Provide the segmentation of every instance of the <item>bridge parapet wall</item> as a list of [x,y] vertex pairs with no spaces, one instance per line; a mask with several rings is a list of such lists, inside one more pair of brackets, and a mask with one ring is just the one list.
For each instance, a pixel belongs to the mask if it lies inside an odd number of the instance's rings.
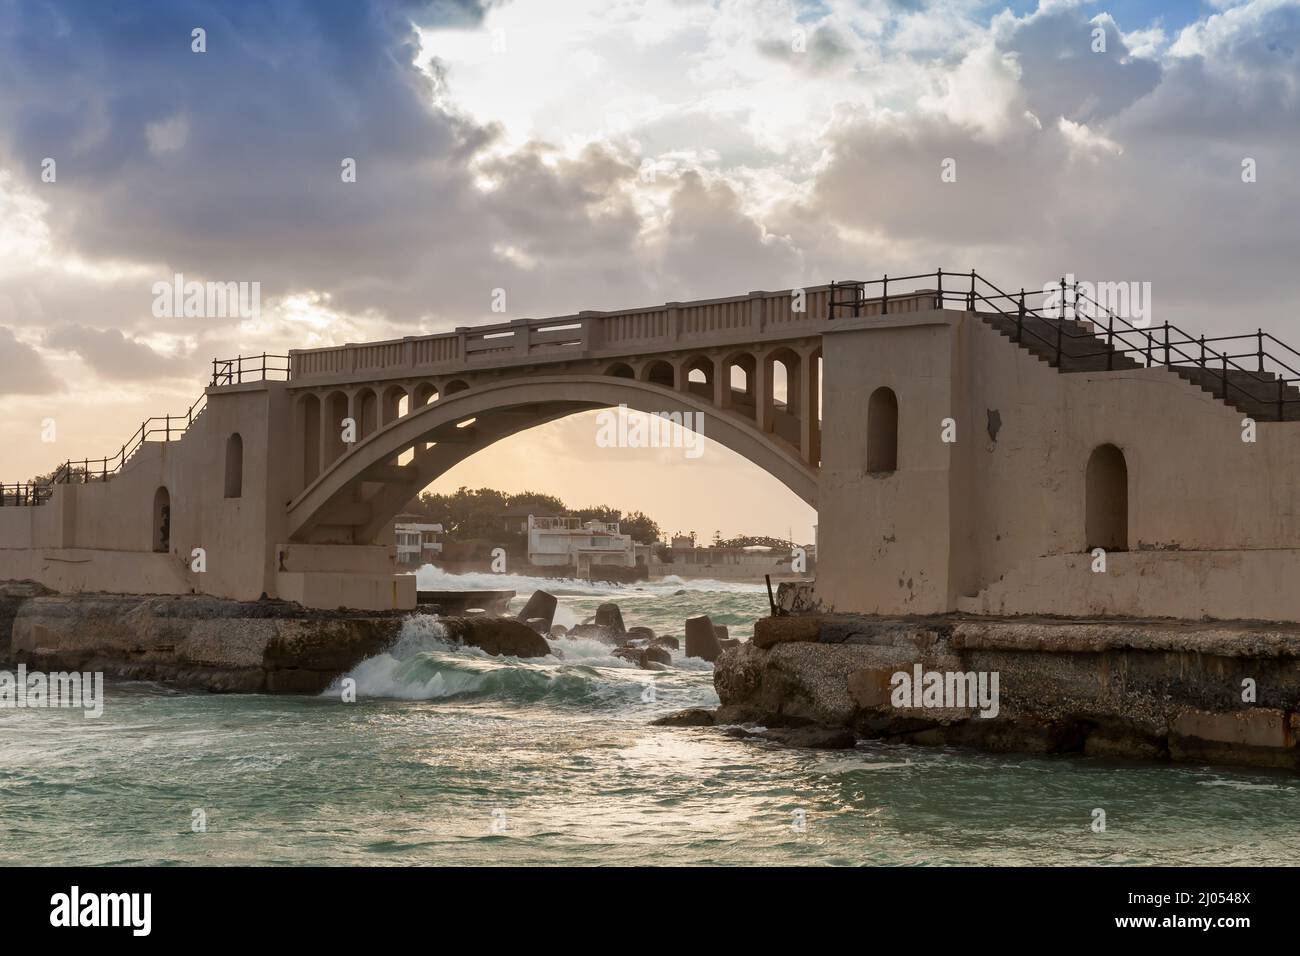
[[[379,342],[290,351],[291,380],[298,384],[349,376],[385,378],[405,374],[430,373],[571,361],[588,357],[604,358],[661,353],[817,335],[825,325],[831,287],[819,286],[801,290],[802,311],[795,311],[796,290],[752,292],[744,296],[686,302],[670,302],[656,307],[605,312],[586,311],[570,315],[459,328],[451,332]],[[935,292],[924,290],[888,299],[890,313],[913,313],[936,308]],[[880,314],[881,303],[872,300],[863,305],[862,315]]]

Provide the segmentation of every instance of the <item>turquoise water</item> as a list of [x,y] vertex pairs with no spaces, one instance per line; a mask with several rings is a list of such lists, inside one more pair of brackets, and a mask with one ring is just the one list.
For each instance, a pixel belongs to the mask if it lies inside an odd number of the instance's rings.
[[[179,691],[148,683],[111,683],[103,718],[91,721],[68,711],[0,711],[0,863],[541,864],[1030,864],[1289,864],[1300,858],[1300,795],[1294,775],[1215,768],[1118,763],[1080,758],[1038,758],[864,743],[848,753],[797,751],[728,738],[716,730],[650,727],[650,719],[683,707],[716,705],[709,665],[693,660],[654,676],[615,659],[597,642],[564,642],[564,657],[522,662],[446,647],[430,618],[414,618],[397,648],[357,667],[358,703],[343,703],[336,692],[317,697],[225,696]],[[680,635],[684,617],[705,611],[744,638],[767,604],[761,588],[672,583],[616,592],[626,622]],[[561,623],[581,621],[607,596],[576,585],[561,597]],[[1106,833],[1091,832],[1092,809],[1106,809]],[[192,832],[195,809],[206,815],[206,832]],[[534,582],[506,583],[526,596]]]

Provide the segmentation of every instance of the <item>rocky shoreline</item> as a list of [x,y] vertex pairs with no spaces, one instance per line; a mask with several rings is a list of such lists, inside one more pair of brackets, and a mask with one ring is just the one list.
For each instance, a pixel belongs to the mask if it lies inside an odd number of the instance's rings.
[[[721,705],[716,711],[686,711],[663,719],[666,725],[747,727],[780,742],[793,742],[789,730],[801,727],[806,746],[852,746],[852,738],[1033,753],[1072,753],[1119,758],[1300,769],[1300,626],[1244,622],[1195,622],[950,616],[902,619],[830,614],[784,614],[759,620],[753,641],[723,653],[714,672]],[[970,696],[956,701],[944,695],[941,680],[952,676],[946,687],[969,688]],[[920,699],[921,677],[934,692],[933,699]],[[915,682],[917,698],[901,696]]]
[[[98,672],[120,679],[153,680],[224,693],[319,693],[362,661],[393,646],[412,613],[309,609],[292,602],[269,600],[245,602],[199,595],[60,594],[32,581],[0,581],[0,669],[24,663],[31,672]],[[618,604],[601,604],[593,618],[569,630],[553,623],[556,598],[538,590],[515,618],[474,612],[437,618],[449,640],[480,648],[489,654],[528,658],[564,655],[564,641],[570,636],[596,639],[611,645],[613,655],[650,670],[669,668],[680,639],[641,627],[625,627]],[[726,631],[703,616],[687,620],[686,654],[714,660],[725,649],[739,643],[726,637]]]

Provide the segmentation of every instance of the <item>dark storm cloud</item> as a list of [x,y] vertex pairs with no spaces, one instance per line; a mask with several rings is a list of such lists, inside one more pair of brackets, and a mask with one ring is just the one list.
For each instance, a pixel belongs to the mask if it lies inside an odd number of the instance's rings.
[[[467,156],[490,137],[490,131],[431,107],[432,82],[412,64],[419,44],[410,19],[476,22],[480,14],[472,4],[330,3],[290,0],[268,5],[200,1],[117,4],[75,1],[56,5],[13,3],[0,8],[0,160],[49,203],[47,218],[57,245],[91,257],[165,263],[168,269],[228,281],[261,281],[267,295],[297,287],[332,287],[343,272],[358,282],[426,270],[425,248],[452,239],[483,252],[487,242],[465,166]],[[59,164],[57,184],[39,183],[40,161],[49,155]],[[359,164],[356,184],[341,183],[341,161],[349,156]],[[206,29],[207,53],[191,52],[191,29]]]

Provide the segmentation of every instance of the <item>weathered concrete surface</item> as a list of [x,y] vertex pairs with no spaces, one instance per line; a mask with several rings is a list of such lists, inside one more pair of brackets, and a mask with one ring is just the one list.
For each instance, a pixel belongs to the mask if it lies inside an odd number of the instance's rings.
[[0,665],[24,663],[39,670],[92,670],[123,678],[161,680],[223,692],[317,693],[335,678],[392,643],[401,627],[401,615],[310,610],[280,601],[245,602],[201,596],[141,596],[90,594],[61,595],[46,593],[28,596],[31,587],[0,582]]
[[[715,716],[717,723],[753,721],[773,726],[813,723],[850,728],[860,737],[924,744],[963,745],[989,749],[1300,768],[1300,627],[1247,622],[1083,621],[941,617],[889,618],[843,615],[766,618],[756,623],[754,642],[724,652],[715,667],[715,684],[722,704]],[[998,674],[997,716],[981,717],[976,706],[896,708],[892,698],[894,673],[911,672],[918,663],[925,672]],[[1242,700],[1247,681],[1253,681],[1255,701]]]

